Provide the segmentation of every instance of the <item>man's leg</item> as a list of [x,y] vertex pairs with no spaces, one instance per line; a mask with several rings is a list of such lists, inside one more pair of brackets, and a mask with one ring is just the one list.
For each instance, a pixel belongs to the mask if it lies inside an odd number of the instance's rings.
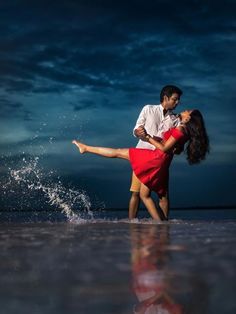
[[140,202],[140,198],[139,194],[141,183],[134,173],[133,171],[132,175],[132,179],[131,186],[130,190],[132,193],[129,203],[129,219],[133,219],[136,218],[139,207]]
[[136,218],[137,214],[139,208],[140,200],[139,192],[132,192],[131,197],[129,203],[129,219],[133,219]]

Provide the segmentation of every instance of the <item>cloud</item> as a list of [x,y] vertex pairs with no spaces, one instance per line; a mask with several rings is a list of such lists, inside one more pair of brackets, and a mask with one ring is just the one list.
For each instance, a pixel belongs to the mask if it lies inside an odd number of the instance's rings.
[[[84,139],[94,145],[119,146],[134,146],[136,141],[132,136],[132,128],[143,105],[147,103],[159,103],[159,91],[165,84],[174,84],[183,89],[182,103],[178,106],[177,111],[187,108],[197,107],[203,112],[213,149],[205,165],[223,166],[232,165],[235,151],[235,92],[235,16],[236,5],[235,1],[191,1],[183,0],[175,3],[171,0],[147,1],[85,1],[58,1],[51,3],[45,0],[34,1],[19,0],[1,3],[0,18],[0,59],[1,93],[0,103],[1,155],[12,153],[16,158],[23,150],[31,154],[45,154],[45,159],[58,161],[58,168],[63,172],[63,166],[66,162],[66,157],[74,161],[66,165],[67,171],[73,173],[76,162],[69,141],[75,137]],[[96,171],[92,163],[80,162],[86,170]],[[183,162],[181,158],[175,161],[181,174]],[[100,177],[105,168],[105,161],[99,162]],[[199,176],[206,174],[200,166]],[[109,173],[109,182],[113,182]]]
[[96,103],[88,99],[82,99],[79,104],[75,104],[73,107],[73,108],[75,112],[83,110],[87,110],[91,108],[95,108],[97,105]]
[[[132,11],[130,3],[120,2],[112,5],[107,1],[89,3],[85,2],[70,2],[58,1],[56,5],[49,4],[37,1],[30,5],[23,1],[18,1],[10,7],[5,4],[1,10],[3,39],[1,46],[1,56],[0,61],[3,84],[8,91],[44,92],[62,90],[71,85],[118,89],[128,92],[139,90],[150,93],[153,88],[153,81],[169,81],[171,72],[171,80],[178,81],[183,75],[187,80],[190,71],[195,73],[196,80],[205,75],[210,77],[215,74],[214,66],[210,66],[212,59],[218,72],[225,67],[226,60],[218,62],[225,46],[229,37],[225,37],[224,45],[220,45],[217,36],[221,36],[221,40],[233,29],[232,2],[230,9],[225,3],[223,7],[207,1],[199,7],[199,3],[182,1],[178,3],[178,14],[174,11],[168,10],[168,18],[162,13],[173,3],[164,1],[152,2],[134,2]],[[49,80],[46,84],[38,85],[41,79]],[[225,24],[224,14],[228,16]],[[227,50],[230,51],[230,42]]]
[[1,119],[6,121],[8,119],[16,120],[31,121],[32,119],[32,112],[26,108],[25,107],[21,102],[16,102],[6,98],[2,97],[0,100],[0,113]]
[[0,145],[2,144],[11,145],[25,140],[32,136],[31,132],[22,124],[14,123],[5,122],[1,121],[0,131],[1,135],[0,140]]

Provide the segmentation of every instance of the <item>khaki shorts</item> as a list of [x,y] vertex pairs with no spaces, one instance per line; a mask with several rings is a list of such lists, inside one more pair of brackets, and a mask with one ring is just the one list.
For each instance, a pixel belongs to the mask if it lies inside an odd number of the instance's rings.
[[132,192],[140,192],[141,183],[139,179],[137,177],[133,171],[132,176],[132,178],[130,190]]
[[[132,192],[136,192],[138,193],[140,192],[140,188],[142,183],[141,182],[137,177],[133,171],[132,176],[130,191]],[[166,195],[159,196],[159,198],[167,198],[168,200],[168,186],[167,189]]]

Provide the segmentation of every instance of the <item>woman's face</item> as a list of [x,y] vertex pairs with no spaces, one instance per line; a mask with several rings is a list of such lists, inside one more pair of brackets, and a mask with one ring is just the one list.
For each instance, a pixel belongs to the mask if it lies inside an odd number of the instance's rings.
[[191,112],[192,114],[193,110],[186,110],[180,113],[180,114],[182,122],[186,123],[186,122],[190,121],[191,117]]

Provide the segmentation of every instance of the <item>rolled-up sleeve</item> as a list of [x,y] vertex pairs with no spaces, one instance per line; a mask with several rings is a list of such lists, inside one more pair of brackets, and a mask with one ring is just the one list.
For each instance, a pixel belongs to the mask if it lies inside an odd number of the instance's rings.
[[144,106],[140,113],[138,118],[136,122],[136,124],[133,130],[133,134],[136,138],[136,136],[134,132],[139,126],[144,125],[145,125],[146,120],[147,116],[148,105],[147,105],[145,106]]

